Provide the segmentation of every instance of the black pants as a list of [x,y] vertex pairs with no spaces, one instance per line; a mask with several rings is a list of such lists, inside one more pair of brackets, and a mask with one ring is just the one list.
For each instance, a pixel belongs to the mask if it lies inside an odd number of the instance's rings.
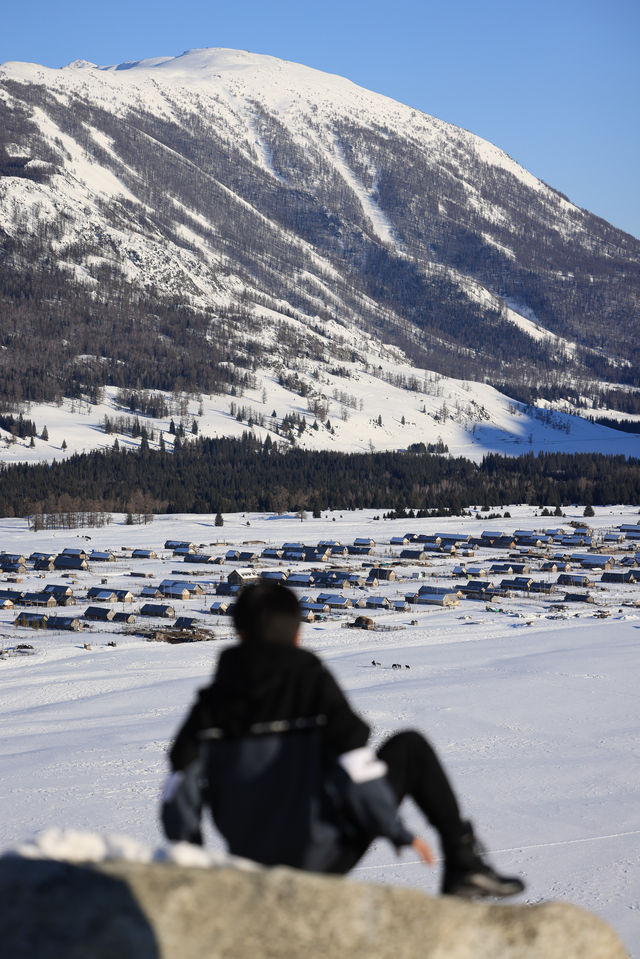
[[[399,805],[405,797],[410,796],[429,822],[438,831],[445,856],[448,848],[454,846],[464,829],[457,800],[447,776],[433,748],[420,732],[408,730],[393,735],[378,750],[377,755],[387,766],[387,778]],[[374,837],[363,836],[355,840],[350,840],[330,872],[343,874],[352,869],[367,850]]]

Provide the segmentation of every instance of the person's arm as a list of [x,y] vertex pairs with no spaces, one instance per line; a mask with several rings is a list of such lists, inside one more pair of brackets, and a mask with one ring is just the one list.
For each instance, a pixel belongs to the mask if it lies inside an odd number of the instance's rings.
[[427,843],[407,829],[398,812],[397,800],[386,778],[386,766],[367,744],[370,730],[368,726],[352,709],[342,690],[328,669],[323,667],[322,705],[326,718],[325,738],[335,752],[337,761],[347,778],[345,793],[350,813],[366,835],[387,837],[397,848],[410,845],[425,863],[434,864],[434,856]]
[[164,783],[161,805],[161,820],[165,837],[172,841],[185,841],[196,844],[203,844],[200,824],[202,805],[202,775],[200,757],[200,743],[199,734],[205,722],[204,708],[200,694],[179,730],[169,752],[171,771]]
[[193,762],[183,771],[177,771],[170,773],[164,785],[161,802],[160,817],[165,837],[171,841],[182,841],[197,845],[203,845],[201,827],[202,793],[200,762]]
[[366,722],[353,710],[344,693],[329,670],[322,666],[319,678],[318,700],[317,704],[318,710],[324,717],[325,723],[323,734],[326,749],[333,759],[345,753],[366,746],[369,738],[370,729]]
[[387,767],[376,755],[370,747],[366,746],[345,753],[338,757],[338,765],[344,773],[343,792],[349,814],[363,834],[370,837],[383,836],[390,840],[396,848],[414,844],[415,836],[408,830],[398,812],[398,802],[386,777]]
[[349,811],[365,834],[371,836],[383,836],[389,839],[397,849],[410,845],[425,863],[433,865],[435,860],[432,850],[422,838],[414,835],[408,830],[399,814],[397,800],[386,777],[387,765],[367,746],[339,756],[338,762],[348,777],[346,796]]
[[203,709],[200,696],[199,696],[180,728],[169,751],[169,759],[172,771],[183,771],[199,756],[200,741],[199,736],[200,731],[208,725],[205,721],[203,715]]

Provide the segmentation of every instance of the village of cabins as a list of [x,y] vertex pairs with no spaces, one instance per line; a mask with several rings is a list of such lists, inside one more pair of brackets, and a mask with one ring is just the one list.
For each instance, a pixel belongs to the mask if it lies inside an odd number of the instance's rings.
[[[211,618],[230,614],[236,593],[248,583],[264,579],[286,584],[297,591],[306,621],[343,616],[347,625],[372,629],[391,628],[402,620],[382,614],[406,614],[416,605],[458,606],[463,601],[507,604],[516,598],[558,613],[576,603],[591,604],[591,615],[608,616],[613,606],[628,605],[640,607],[640,591],[632,588],[640,581],[640,524],[624,524],[595,534],[588,526],[546,530],[484,531],[479,535],[407,533],[377,545],[372,538],[357,538],[349,545],[327,539],[311,546],[299,542],[232,548],[217,556],[188,541],[166,540],[162,549],[124,548],[117,551],[69,547],[56,554],[33,552],[29,555],[0,552],[0,609],[10,616],[5,625],[51,630],[105,629],[131,631],[140,617],[146,624],[142,635],[153,635],[154,624],[162,638],[183,641],[215,637],[206,627]],[[152,563],[156,578],[159,563],[190,565],[190,575],[173,568],[159,583],[145,566]],[[64,581],[33,585],[51,574]],[[66,608],[83,605],[81,614]]]

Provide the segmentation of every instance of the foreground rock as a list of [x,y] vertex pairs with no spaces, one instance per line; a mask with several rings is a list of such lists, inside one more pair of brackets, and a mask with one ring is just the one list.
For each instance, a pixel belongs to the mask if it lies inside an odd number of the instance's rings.
[[197,869],[159,863],[108,862],[84,867],[50,860],[0,859],[0,941],[3,955],[11,959],[181,959],[403,959],[625,959],[626,953],[615,933],[602,920],[572,905],[553,903],[531,906],[470,903],[448,897],[434,898],[410,889],[365,884],[281,869],[247,871],[231,868]]

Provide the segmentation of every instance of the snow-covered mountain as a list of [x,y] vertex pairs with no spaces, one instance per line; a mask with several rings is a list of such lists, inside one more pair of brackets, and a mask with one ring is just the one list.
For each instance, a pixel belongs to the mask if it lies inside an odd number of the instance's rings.
[[[575,206],[489,143],[469,133],[341,79],[292,63],[239,51],[211,49],[102,68],[80,60],[58,71],[19,62],[0,66],[0,251],[2,259],[0,350],[2,405],[72,397],[99,406],[103,387],[207,394],[217,398],[204,406],[232,422],[251,392],[253,408],[282,420],[288,414],[306,419],[310,446],[313,420],[345,421],[357,411],[362,422],[344,446],[371,443],[379,448],[436,441],[452,412],[447,400],[463,391],[469,402],[453,401],[465,438],[487,422],[499,434],[495,410],[516,408],[481,383],[497,386],[513,397],[612,403],[626,413],[640,410],[636,386],[640,381],[640,242]],[[403,428],[415,411],[441,414],[426,430],[421,423],[410,436],[395,428],[382,440],[386,401]],[[439,396],[434,411],[425,397]]]

